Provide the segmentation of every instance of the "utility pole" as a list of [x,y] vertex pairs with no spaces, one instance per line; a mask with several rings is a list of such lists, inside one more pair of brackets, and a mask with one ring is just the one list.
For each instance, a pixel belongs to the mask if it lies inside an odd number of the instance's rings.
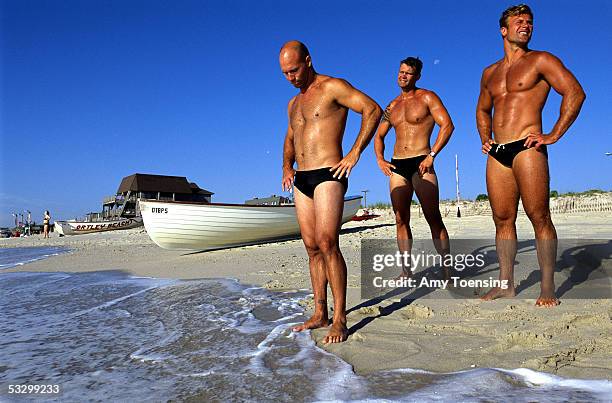
[[364,209],[367,208],[367,192],[368,194],[369,190],[363,190],[361,191],[364,195]]
[[457,210],[457,217],[459,218],[461,217],[460,206],[460,200],[459,181],[459,177],[458,160],[458,156],[459,155],[455,154],[456,168],[456,190]]

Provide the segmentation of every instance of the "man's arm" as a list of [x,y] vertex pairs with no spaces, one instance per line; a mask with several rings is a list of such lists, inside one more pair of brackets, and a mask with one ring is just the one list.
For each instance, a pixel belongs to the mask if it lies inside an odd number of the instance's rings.
[[374,148],[378,166],[383,172],[387,176],[391,176],[392,173],[391,168],[395,169],[396,167],[384,159],[384,152],[385,148],[384,139],[388,133],[392,126],[390,122],[390,116],[391,110],[394,106],[394,102],[391,102],[385,109],[381,122],[378,127],[376,134],[374,138]]
[[362,115],[361,127],[355,143],[347,155],[337,164],[330,169],[334,173],[334,177],[341,178],[344,176],[348,177],[352,169],[356,164],[361,154],[371,140],[382,115],[382,110],[378,104],[365,94],[351,86],[347,81],[335,78],[332,84],[335,97],[337,103],[352,110],[353,111]]
[[477,127],[481,140],[482,148],[482,152],[486,154],[490,151],[492,140],[492,120],[493,100],[491,95],[486,86],[486,82],[488,74],[489,68],[488,68],[483,71],[480,86],[480,92],[476,110],[476,119]]
[[288,114],[289,122],[283,148],[283,164],[282,187],[283,191],[291,191],[295,173],[293,166],[295,161],[294,134],[291,125],[291,120],[290,111],[295,98],[294,98],[289,102],[288,109]]
[[542,145],[555,143],[562,137],[576,119],[579,113],[586,96],[580,84],[570,71],[566,68],[558,58],[547,52],[542,52],[539,57],[536,63],[537,70],[556,92],[562,96],[562,101],[560,109],[560,115],[551,132],[547,135],[540,133],[529,133],[525,146],[530,147],[534,146],[538,148]]
[[[430,112],[435,122],[440,128],[435,142],[431,149],[436,154],[440,152],[448,142],[452,133],[454,130],[454,126],[451,118],[447,110],[438,96],[433,92],[429,92],[425,98]],[[421,163],[419,166],[419,173],[421,176],[426,172],[430,171],[433,165],[434,157],[428,155]]]

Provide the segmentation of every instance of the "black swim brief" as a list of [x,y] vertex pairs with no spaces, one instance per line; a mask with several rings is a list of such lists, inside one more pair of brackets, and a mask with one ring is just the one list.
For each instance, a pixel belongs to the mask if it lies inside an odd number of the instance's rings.
[[313,197],[315,188],[321,183],[327,181],[337,181],[343,184],[345,194],[348,187],[348,178],[344,175],[342,179],[334,178],[333,174],[330,170],[331,167],[327,167],[313,170],[296,171],[294,183],[295,187],[301,191],[302,193],[311,198]]
[[393,169],[392,167],[391,171],[402,176],[409,181],[411,180],[413,175],[418,172],[419,165],[428,155],[421,155],[416,157],[404,158],[397,159],[392,157],[391,164],[397,168]]
[[[524,146],[526,139],[525,138],[504,144],[492,144],[492,148],[488,154],[494,158],[506,167],[511,168],[515,157],[521,152],[526,150],[530,148]],[[539,149],[547,156],[547,150],[545,146],[543,146]]]

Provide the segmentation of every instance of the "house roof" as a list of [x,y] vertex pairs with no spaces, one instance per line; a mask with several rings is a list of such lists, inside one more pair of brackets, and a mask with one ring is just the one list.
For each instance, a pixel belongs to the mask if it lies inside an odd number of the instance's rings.
[[148,192],[162,192],[182,194],[190,194],[195,193],[211,195],[215,193],[199,188],[197,184],[188,182],[186,177],[145,174],[137,173],[129,176],[124,177],[117,191],[118,194],[129,191]]
[[190,182],[192,183],[189,183],[191,189],[194,194],[199,194],[210,195],[215,194],[207,190],[201,188],[194,182]]

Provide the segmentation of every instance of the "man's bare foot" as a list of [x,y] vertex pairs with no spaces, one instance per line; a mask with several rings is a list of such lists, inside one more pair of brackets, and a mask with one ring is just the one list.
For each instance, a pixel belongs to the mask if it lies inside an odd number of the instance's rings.
[[491,301],[500,298],[510,298],[515,296],[516,292],[514,287],[509,287],[504,289],[499,287],[494,287],[488,292],[483,296],[480,299],[484,301]]
[[551,307],[556,306],[560,304],[560,302],[556,297],[553,292],[546,292],[542,291],[535,304],[537,306],[547,307]]
[[313,316],[302,324],[294,327],[291,329],[296,332],[300,332],[304,330],[321,328],[329,326],[329,319],[326,317],[317,317]]
[[323,341],[324,344],[337,343],[343,342],[347,340],[348,336],[348,330],[345,324],[338,322],[334,322],[331,327],[327,335]]

